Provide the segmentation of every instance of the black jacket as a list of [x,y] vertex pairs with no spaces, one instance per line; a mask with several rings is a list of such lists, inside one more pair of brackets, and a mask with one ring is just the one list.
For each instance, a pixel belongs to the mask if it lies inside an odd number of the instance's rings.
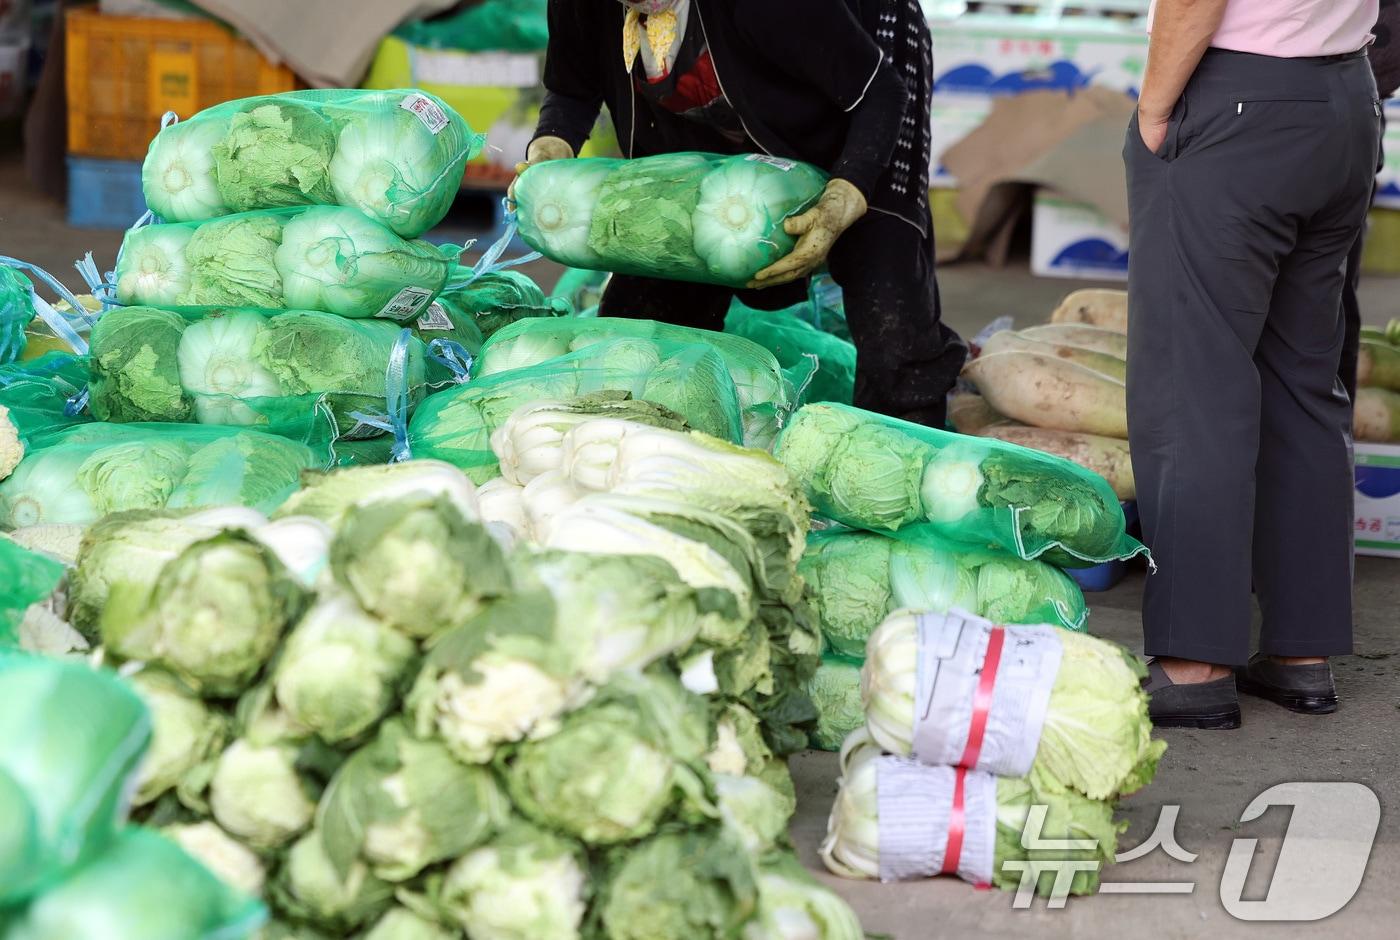
[[[752,140],[768,154],[810,162],[857,185],[869,197],[890,160],[910,96],[893,64],[874,39],[885,4],[866,0],[691,0],[691,19],[702,27],[721,87]],[[623,4],[615,0],[549,0],[549,38],[544,77],[546,92],[536,135],[560,137],[577,150],[590,133],[602,104],[609,108],[623,153],[631,158],[696,148],[696,130],[687,119],[652,107],[637,94],[622,57]],[[875,129],[851,135],[854,112],[868,111],[856,127]]]

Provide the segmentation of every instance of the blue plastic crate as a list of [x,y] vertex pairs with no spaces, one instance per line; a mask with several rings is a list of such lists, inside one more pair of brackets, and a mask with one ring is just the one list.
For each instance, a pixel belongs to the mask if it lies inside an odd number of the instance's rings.
[[141,184],[141,162],[90,158],[70,156],[68,160],[69,177],[67,221],[70,225],[83,228],[125,229],[132,225],[146,210]]
[[[1103,592],[1111,589],[1123,580],[1127,573],[1128,561],[1116,560],[1085,568],[1064,570],[1085,592]],[[1135,500],[1122,503],[1127,528],[1131,530],[1138,524],[1139,517]]]

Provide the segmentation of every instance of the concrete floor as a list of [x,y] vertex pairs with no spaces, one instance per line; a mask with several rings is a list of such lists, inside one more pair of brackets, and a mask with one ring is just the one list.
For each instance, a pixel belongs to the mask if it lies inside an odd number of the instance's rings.
[[[1234,838],[1258,838],[1248,897],[1261,897],[1278,854],[1278,840],[1289,822],[1287,810],[1272,810],[1255,822],[1240,824],[1243,807],[1266,788],[1283,781],[1355,781],[1370,787],[1380,798],[1383,818],[1365,880],[1351,904],[1323,923],[1330,933],[1348,938],[1395,937],[1400,916],[1400,823],[1400,643],[1400,560],[1361,558],[1356,570],[1356,654],[1334,663],[1343,707],[1332,717],[1305,718],[1256,700],[1244,700],[1244,727],[1235,732],[1162,732],[1171,745],[1153,786],[1125,801],[1121,811],[1131,826],[1120,847],[1136,846],[1151,829],[1162,805],[1180,805],[1177,839],[1200,858],[1191,865],[1171,861],[1160,852],[1109,870],[1107,881],[1197,880],[1198,885],[1190,895],[1127,895],[1072,899],[1063,910],[1049,910],[1038,900],[1030,910],[1014,910],[1009,892],[979,891],[952,879],[900,885],[842,881],[825,874],[815,856],[835,789],[835,755],[809,753],[792,760],[800,798],[792,834],[805,861],[855,906],[867,931],[909,940],[939,936],[998,937],[1033,934],[1040,937],[1316,936],[1318,926],[1248,923],[1232,918],[1221,904],[1217,885]],[[72,261],[91,249],[101,267],[111,267],[121,233],[77,230],[65,226],[61,206],[28,193],[15,161],[0,159],[0,253],[23,257],[68,280]],[[1023,326],[1042,321],[1075,282],[1032,278],[1021,263],[1002,271],[972,265],[947,268],[940,275],[946,318],[960,332],[971,336],[994,317],[1010,314]],[[1136,574],[1110,592],[1091,596],[1091,631],[1140,649],[1139,602],[1144,575]],[[1363,308],[1368,322],[1383,323],[1400,314],[1400,282],[1373,278],[1363,284]],[[1313,843],[1308,847],[1317,872],[1326,871],[1335,846]],[[540,263],[530,271],[542,284],[551,284],[556,268]]]

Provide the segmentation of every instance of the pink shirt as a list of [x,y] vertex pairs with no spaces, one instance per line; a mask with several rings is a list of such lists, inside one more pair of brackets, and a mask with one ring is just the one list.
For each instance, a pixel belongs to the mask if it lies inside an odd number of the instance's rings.
[[[1229,0],[1223,20],[1211,42],[1211,47],[1283,58],[1324,56],[1356,51],[1369,43],[1378,15],[1379,0]],[[1157,0],[1153,0],[1148,23],[1149,33]]]

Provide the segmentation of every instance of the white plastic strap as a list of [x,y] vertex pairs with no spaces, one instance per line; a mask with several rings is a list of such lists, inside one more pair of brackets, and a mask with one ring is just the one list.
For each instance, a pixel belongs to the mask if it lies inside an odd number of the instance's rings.
[[[920,614],[917,621],[918,637],[915,710],[912,754],[921,763],[953,766],[962,762],[974,720],[975,705],[994,625],[988,621],[958,610],[944,614]],[[1028,773],[1035,757],[1063,650],[1056,628],[1047,626],[1000,627],[1005,633],[993,681],[991,701],[973,768],[1004,776],[1021,776]]]
[[[945,766],[926,766],[903,758],[886,756],[877,759],[876,768],[880,881],[888,882],[935,877],[943,871],[953,816],[957,769]],[[959,877],[974,884],[987,884],[993,876],[996,821],[996,777],[981,771],[967,771],[964,778],[962,811],[963,829],[956,871]]]

